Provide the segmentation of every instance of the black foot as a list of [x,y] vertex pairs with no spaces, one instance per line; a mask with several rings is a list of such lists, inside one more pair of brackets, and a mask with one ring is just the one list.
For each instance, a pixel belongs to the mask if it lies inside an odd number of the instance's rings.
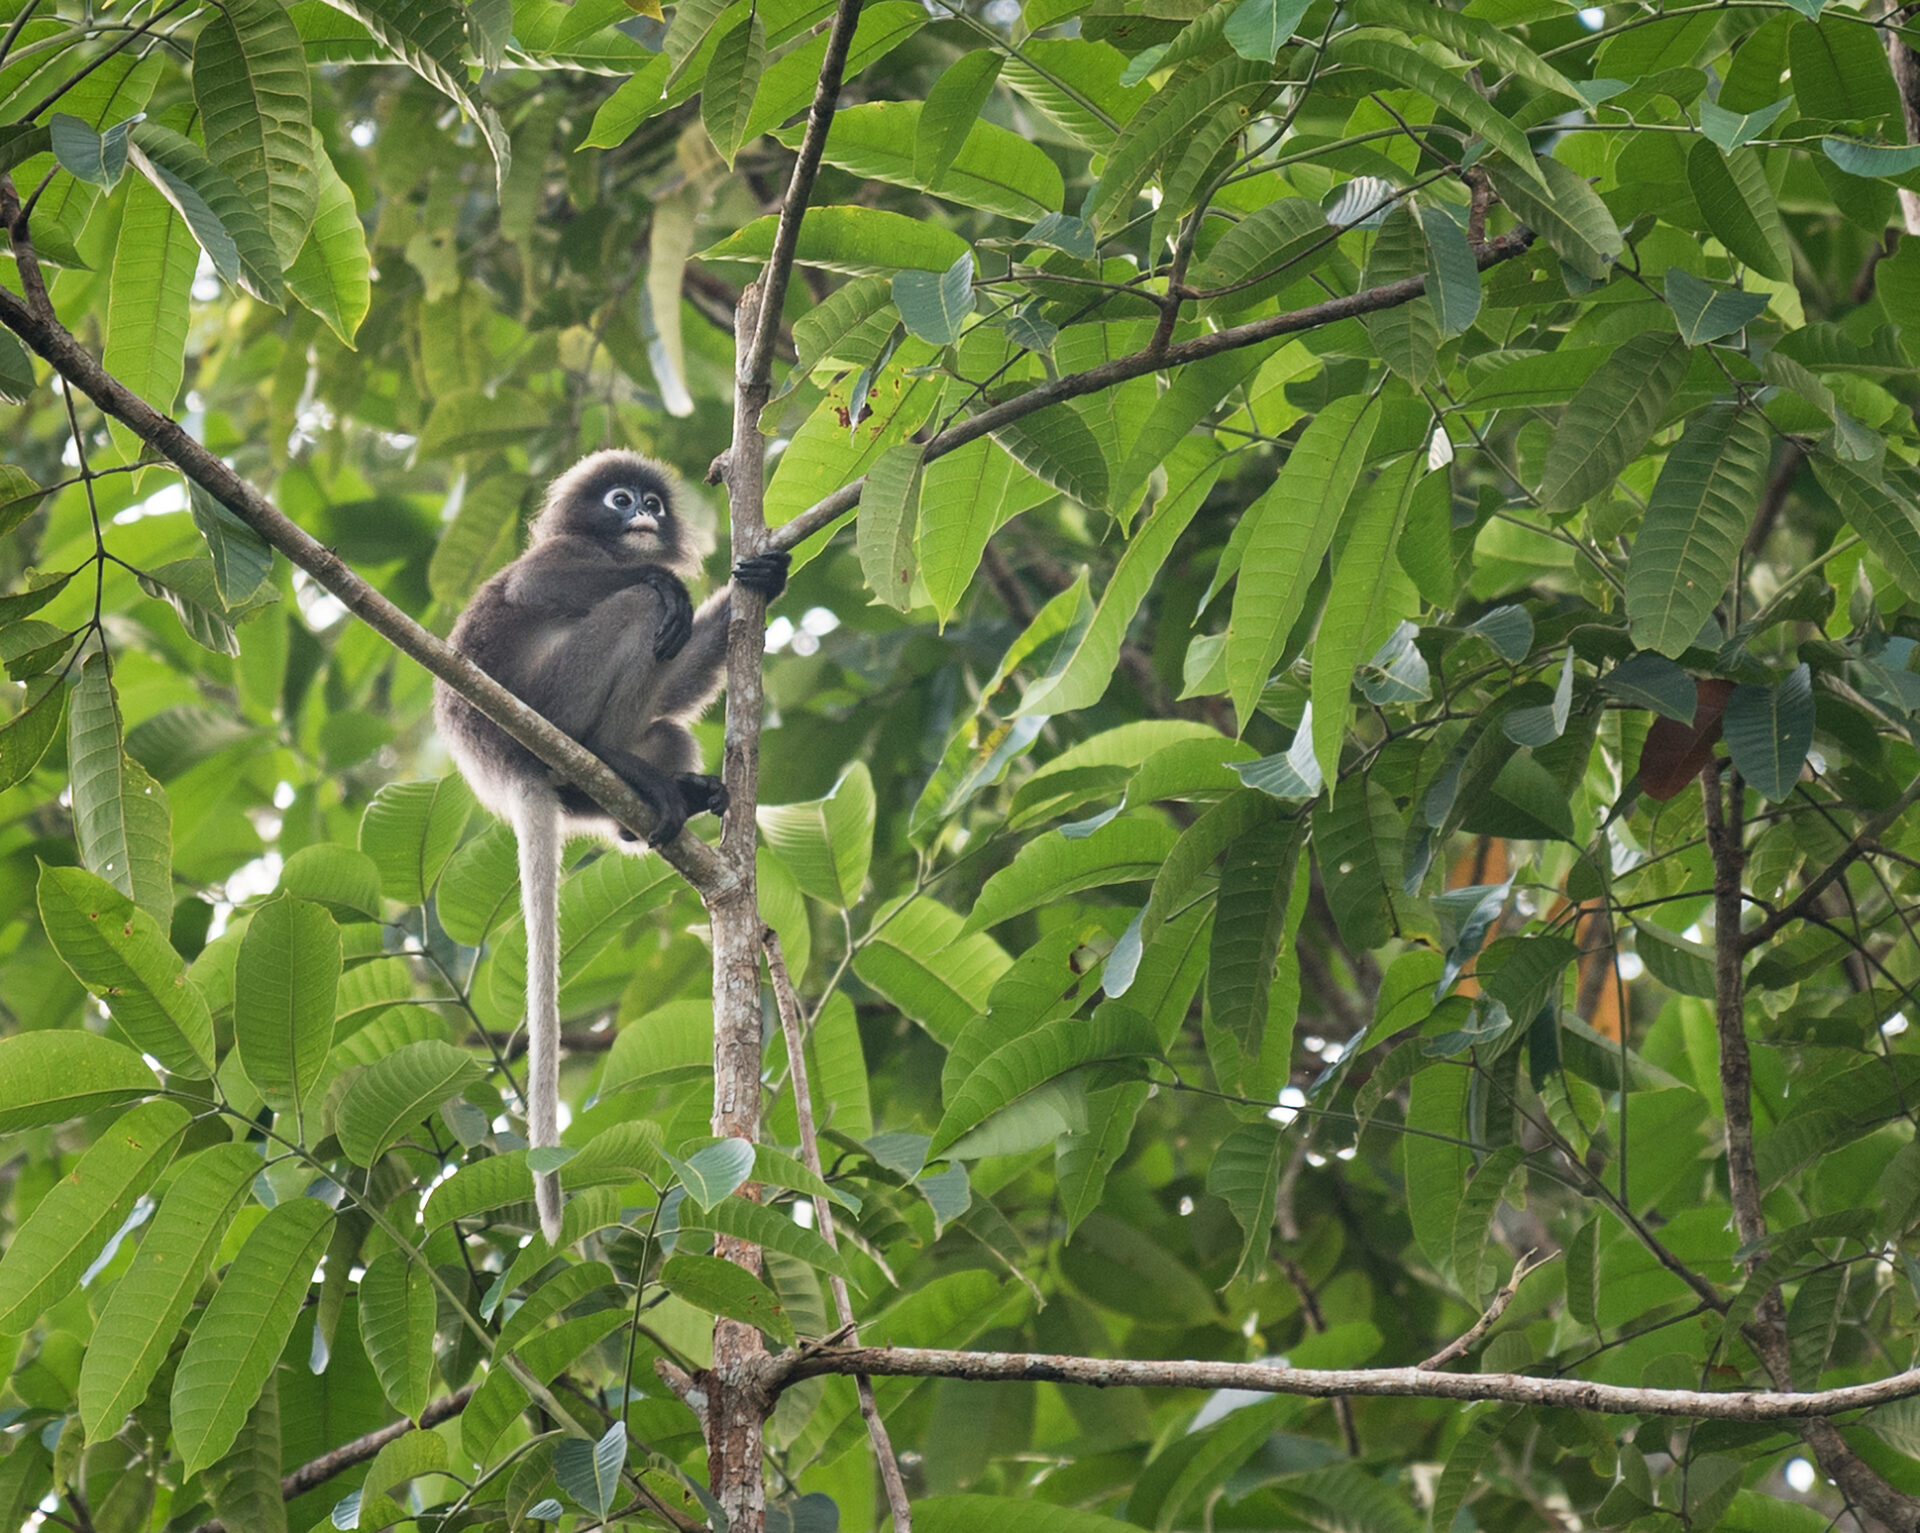
[[762,596],[769,601],[776,599],[785,589],[791,554],[784,551],[775,551],[738,561],[734,568],[733,579],[739,585]]
[[655,655],[658,660],[670,660],[684,648],[691,634],[693,609],[684,589],[676,586],[677,601],[669,599],[655,638]]
[[724,816],[730,803],[730,796],[722,780],[716,776],[696,774],[684,774],[675,779],[690,815],[708,811],[717,818]]

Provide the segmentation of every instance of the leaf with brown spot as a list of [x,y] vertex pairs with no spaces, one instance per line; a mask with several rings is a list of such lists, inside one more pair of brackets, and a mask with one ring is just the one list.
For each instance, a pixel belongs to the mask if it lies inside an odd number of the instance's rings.
[[1638,775],[1640,787],[1650,798],[1662,802],[1672,798],[1697,777],[1712,756],[1714,747],[1721,737],[1724,712],[1733,684],[1721,678],[1697,678],[1695,687],[1697,701],[1693,725],[1687,726],[1665,716],[1654,719],[1643,748]]

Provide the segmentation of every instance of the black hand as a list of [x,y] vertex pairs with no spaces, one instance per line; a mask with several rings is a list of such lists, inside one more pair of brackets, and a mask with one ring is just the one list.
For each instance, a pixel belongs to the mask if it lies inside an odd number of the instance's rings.
[[777,598],[785,589],[791,554],[784,551],[774,551],[740,560],[734,567],[733,578],[737,584],[764,597],[769,602]]
[[690,814],[709,812],[717,818],[725,815],[730,802],[729,793],[720,777],[700,774],[682,774],[676,781]]
[[669,571],[655,567],[650,567],[641,572],[640,581],[655,591],[662,600],[662,613],[655,639],[655,657],[662,661],[671,659],[683,649],[691,634],[693,607],[683,583]]

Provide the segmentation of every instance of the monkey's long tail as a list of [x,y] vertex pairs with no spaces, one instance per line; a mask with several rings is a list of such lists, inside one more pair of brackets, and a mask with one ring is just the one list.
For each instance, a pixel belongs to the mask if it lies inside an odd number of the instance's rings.
[[[527,934],[527,1020],[529,1039],[527,1109],[531,1146],[537,1148],[558,1146],[558,1064],[559,1040],[558,979],[558,888],[561,858],[560,813],[557,801],[548,795],[523,795],[515,818],[524,921]],[[556,1247],[561,1239],[563,1201],[558,1173],[550,1172],[535,1176],[536,1203],[543,1234]]]

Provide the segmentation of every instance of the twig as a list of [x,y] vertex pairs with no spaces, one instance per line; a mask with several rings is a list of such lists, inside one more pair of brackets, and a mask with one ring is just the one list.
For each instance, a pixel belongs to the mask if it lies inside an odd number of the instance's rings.
[[1717,1392],[1618,1386],[1588,1381],[1506,1373],[1447,1373],[1416,1367],[1368,1369],[1296,1369],[1281,1364],[1178,1360],[1111,1359],[1036,1353],[974,1352],[947,1349],[866,1347],[783,1354],[773,1369],[775,1390],[814,1376],[855,1374],[982,1381],[1038,1381],[1098,1388],[1120,1387],[1234,1389],[1317,1398],[1347,1395],[1502,1402],[1604,1413],[1754,1422],[1795,1421],[1862,1409],[1920,1395],[1920,1367],[1872,1383],[1816,1392],[1752,1391]]
[[[800,1006],[777,933],[769,926],[763,931],[763,944],[787,1050],[802,1162],[816,1176],[825,1176],[818,1146],[804,1055],[805,1038]],[[855,1375],[860,1407],[879,1466],[893,1519],[895,1533],[911,1533],[911,1511],[899,1465],[877,1405],[870,1377]],[[841,1328],[835,1335],[854,1347],[859,1345],[857,1326],[845,1280],[836,1274],[828,1276]],[[830,1248],[839,1249],[830,1199],[815,1193],[812,1199],[818,1231]]]
[[1742,953],[1751,951],[1770,939],[1787,925],[1816,910],[1821,894],[1858,858],[1871,850],[1878,838],[1920,800],[1920,777],[1916,777],[1906,790],[1886,808],[1869,817],[1839,855],[1790,902],[1776,910],[1739,939]]
[[[293,1500],[348,1469],[374,1458],[385,1446],[416,1429],[416,1423],[405,1419],[364,1434],[297,1467],[282,1478],[281,1491],[283,1502]],[[479,1386],[471,1383],[427,1404],[417,1424],[419,1429],[429,1429],[460,1414]],[[193,1533],[226,1533],[225,1524],[217,1518],[198,1524]]]
[[1416,1366],[1422,1370],[1438,1370],[1465,1356],[1488,1332],[1509,1306],[1524,1278],[1551,1259],[1546,1257],[1537,1262],[1530,1260],[1534,1253],[1530,1251],[1521,1257],[1513,1272],[1486,1310],[1465,1333]]
[[[1341,320],[1401,306],[1425,295],[1427,278],[1423,274],[1296,310],[1173,343],[1158,352],[1144,349],[1079,373],[1062,375],[993,406],[935,435],[926,445],[922,462],[931,462],[1001,428],[1049,406],[1131,380],[1283,336],[1319,328]],[[769,547],[791,549],[859,504],[864,478],[834,492],[771,533]],[[1483,270],[1522,254],[1533,244],[1534,232],[1522,226],[1477,248],[1476,263]]]

